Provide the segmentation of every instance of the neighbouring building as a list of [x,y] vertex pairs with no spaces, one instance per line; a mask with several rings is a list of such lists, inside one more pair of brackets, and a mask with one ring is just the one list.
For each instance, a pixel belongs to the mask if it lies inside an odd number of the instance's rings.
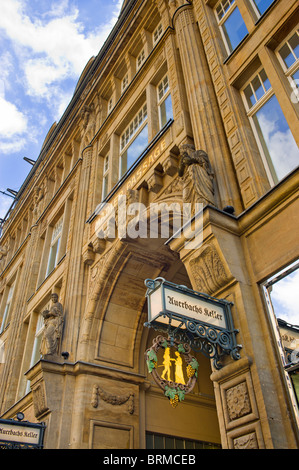
[[[26,421],[45,424],[44,447],[66,449],[225,448],[298,449],[298,375],[299,321],[289,320],[273,296],[280,284],[296,278],[299,270],[299,150],[298,96],[299,76],[299,9],[297,0],[125,0],[118,21],[97,56],[90,59],[79,80],[74,95],[60,121],[51,127],[38,157],[16,197],[15,203],[3,221],[0,249],[0,413],[3,420],[13,419],[22,411]],[[149,317],[145,280],[158,278],[229,302],[240,356],[221,355],[221,368],[215,367],[211,353],[212,336],[207,337],[202,351],[191,352],[198,366],[194,387],[175,408],[154,380],[144,356],[160,333],[144,325]],[[162,233],[162,217],[151,208],[189,205],[192,224],[195,219],[196,202],[202,204],[202,242],[188,247],[185,230],[175,237],[175,218],[170,216],[170,234]],[[136,213],[142,208],[147,232],[140,237],[141,220],[136,224]],[[161,377],[167,370],[161,356],[152,366]],[[180,350],[168,358],[172,367],[180,365]],[[148,233],[149,221],[160,230],[159,237]],[[106,209],[114,211],[115,219],[107,217]]]

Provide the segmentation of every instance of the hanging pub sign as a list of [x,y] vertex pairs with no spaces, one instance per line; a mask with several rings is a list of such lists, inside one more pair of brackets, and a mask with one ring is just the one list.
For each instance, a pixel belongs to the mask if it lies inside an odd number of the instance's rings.
[[147,288],[146,296],[148,301],[148,321],[145,326],[154,328],[155,330],[167,332],[170,338],[175,338],[189,344],[194,351],[201,351],[213,360],[214,367],[219,370],[222,366],[220,359],[225,354],[230,354],[235,361],[240,358],[239,350],[242,346],[237,344],[236,337],[238,330],[234,329],[231,308],[232,303],[222,299],[218,299],[203,293],[200,293],[183,286],[171,283],[162,278],[157,278],[154,280],[148,279],[144,282]]
[[[174,408],[184,399],[186,394],[190,393],[193,389],[196,383],[198,372],[198,363],[196,359],[191,353],[191,349],[188,344],[184,344],[179,341],[159,335],[154,339],[151,347],[146,351],[145,356],[146,361],[149,372],[152,376],[158,386],[163,390],[166,397],[168,397],[173,408]],[[159,374],[159,368],[163,368]]]
[[17,418],[19,420],[7,419],[0,419],[0,449],[21,449],[32,448],[39,449],[43,448],[43,440],[44,436],[45,424],[43,423],[31,423],[27,421],[21,421],[24,417],[23,413],[18,413]]

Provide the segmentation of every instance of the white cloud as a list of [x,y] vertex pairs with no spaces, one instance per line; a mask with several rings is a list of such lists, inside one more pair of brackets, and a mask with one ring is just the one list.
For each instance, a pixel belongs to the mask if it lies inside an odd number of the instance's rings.
[[275,312],[277,317],[285,320],[294,325],[299,325],[298,297],[299,285],[299,268],[291,274],[287,276],[273,285],[273,289],[271,293],[271,298],[273,302]]
[[[43,94],[46,88],[52,83],[70,76],[75,77],[80,75],[85,65],[92,56],[96,54],[105,40],[117,18],[119,12],[120,4],[118,3],[110,22],[100,28],[95,32],[84,34],[83,27],[79,20],[79,11],[74,8],[66,13],[68,2],[64,0],[57,8],[58,3],[54,5],[48,13],[50,20],[46,22],[39,19],[31,20],[25,12],[25,4],[19,0],[0,0],[1,11],[0,26],[15,43],[23,48],[24,57],[28,56],[24,63],[25,71],[30,93],[38,94],[41,89]],[[37,57],[29,59],[33,52]]]
[[[90,57],[97,54],[116,21],[122,4],[122,0],[113,1],[113,8],[110,22],[104,25],[99,25],[98,29],[90,32],[86,31],[80,21],[79,10],[67,0],[60,0],[49,2],[47,11],[37,11],[29,17],[28,0],[0,0],[1,13],[0,18],[0,30],[12,49],[4,52],[0,55],[1,64],[0,75],[0,152],[7,153],[18,151],[23,148],[26,139],[32,141],[37,137],[38,130],[34,129],[32,119],[37,113],[36,109],[27,116],[22,112],[22,105],[21,98],[14,99],[14,104],[5,98],[5,91],[12,90],[15,85],[23,87],[23,95],[33,99],[30,106],[35,104],[44,105],[44,116],[51,114],[50,121],[58,121],[66,108],[72,96],[76,82]],[[73,79],[73,89],[68,88],[66,84],[69,79]],[[39,122],[39,132],[43,132],[41,128]]]
[[0,137],[8,138],[13,136],[17,134],[23,134],[27,129],[27,120],[26,116],[17,109],[15,105],[7,101],[6,101],[4,97],[0,97],[0,107],[1,111],[0,116]]

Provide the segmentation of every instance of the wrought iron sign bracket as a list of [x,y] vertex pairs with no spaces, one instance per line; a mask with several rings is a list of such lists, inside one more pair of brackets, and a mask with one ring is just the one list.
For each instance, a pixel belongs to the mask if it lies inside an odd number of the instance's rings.
[[[162,278],[158,278],[154,280],[148,279],[144,282],[148,289],[146,295],[148,302],[148,321],[143,325],[161,332],[166,332],[172,341],[178,340],[189,344],[193,351],[197,352],[201,352],[211,359],[215,368],[219,370],[222,368],[221,358],[225,355],[230,355],[232,359],[236,360],[240,359],[240,355],[239,350],[243,347],[239,344],[237,344],[236,335],[240,331],[234,328],[231,310],[232,303],[222,299],[217,299],[208,295],[191,290],[184,286],[177,285],[169,282]],[[184,309],[190,311],[190,315],[181,313]],[[206,317],[209,321],[204,321]]]

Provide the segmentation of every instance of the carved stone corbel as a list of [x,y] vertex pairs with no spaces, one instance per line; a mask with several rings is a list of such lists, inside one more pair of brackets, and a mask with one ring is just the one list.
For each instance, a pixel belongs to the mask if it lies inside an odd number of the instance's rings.
[[88,245],[84,250],[82,254],[84,264],[88,265],[89,266],[93,264],[95,258],[95,254],[92,246]]
[[168,157],[166,158],[162,164],[163,169],[164,173],[165,173],[170,176],[174,176],[177,172],[178,164],[178,157],[175,155],[170,153]]
[[147,181],[148,189],[150,191],[155,193],[156,194],[162,189],[163,185],[163,181],[161,173],[156,170],[154,170],[154,171],[149,177]]

